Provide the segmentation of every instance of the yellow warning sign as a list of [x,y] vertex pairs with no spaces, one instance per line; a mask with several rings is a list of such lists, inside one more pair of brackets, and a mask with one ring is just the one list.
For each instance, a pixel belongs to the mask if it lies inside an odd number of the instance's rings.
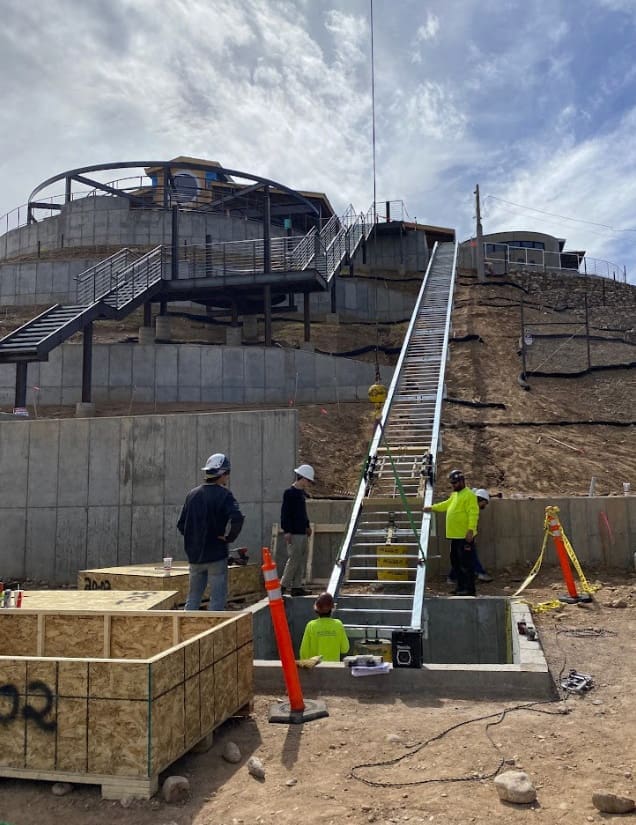
[[378,571],[377,575],[379,580],[386,581],[404,581],[408,580],[408,560],[406,557],[408,550],[407,546],[390,544],[391,545],[380,545],[376,546],[376,550],[378,557],[377,563]]

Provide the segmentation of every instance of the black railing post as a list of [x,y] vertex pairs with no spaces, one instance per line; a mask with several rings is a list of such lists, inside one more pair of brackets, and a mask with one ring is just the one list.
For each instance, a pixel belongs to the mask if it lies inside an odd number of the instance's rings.
[[179,269],[178,264],[179,242],[179,214],[178,205],[176,202],[172,207],[171,240],[172,253],[171,272],[171,279],[177,279]]
[[212,241],[212,236],[209,234],[205,234],[205,276],[208,277],[212,275],[212,251],[211,247]]

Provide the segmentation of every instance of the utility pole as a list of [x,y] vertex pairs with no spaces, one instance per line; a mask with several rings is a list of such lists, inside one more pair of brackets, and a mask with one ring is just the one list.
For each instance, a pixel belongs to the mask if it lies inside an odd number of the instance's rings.
[[477,277],[478,281],[483,282],[485,279],[484,252],[483,235],[483,230],[481,220],[480,204],[479,185],[477,184],[474,192],[476,199],[476,238],[477,248],[476,255]]

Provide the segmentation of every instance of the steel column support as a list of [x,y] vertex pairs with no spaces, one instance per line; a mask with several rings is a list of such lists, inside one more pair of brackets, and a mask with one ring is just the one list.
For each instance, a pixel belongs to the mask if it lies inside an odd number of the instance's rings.
[[304,341],[309,343],[310,339],[311,328],[310,317],[310,296],[308,292],[303,292],[303,311],[304,333]]
[[14,408],[22,407],[26,407],[27,372],[28,365],[28,361],[18,361],[16,364],[16,380],[15,385]]
[[83,330],[82,372],[82,403],[91,403],[92,377],[92,355],[93,333],[93,324],[89,323]]
[[171,279],[174,280],[178,278],[178,264],[179,242],[179,212],[178,205],[176,202],[172,207],[171,234]]
[[146,302],[143,306],[143,327],[150,327],[152,324],[152,302]]
[[272,346],[272,306],[271,285],[267,284],[264,288],[264,310],[265,332],[265,346]]

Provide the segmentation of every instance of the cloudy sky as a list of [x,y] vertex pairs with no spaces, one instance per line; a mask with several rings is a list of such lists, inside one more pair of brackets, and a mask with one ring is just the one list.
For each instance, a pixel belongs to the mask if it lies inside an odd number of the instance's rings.
[[[229,167],[276,179],[294,187],[324,191],[339,210],[351,202],[360,211],[369,207],[373,193],[371,80],[369,0],[0,0],[0,70],[3,78],[0,118],[0,215],[25,202],[31,189],[49,176],[77,166],[121,160],[167,159],[182,154],[217,160]],[[567,238],[569,248],[585,248],[591,256],[626,265],[633,279],[636,263],[636,0],[374,0],[376,175],[378,200],[403,200],[410,219],[457,228],[462,239],[473,233],[475,182],[480,184],[485,232],[522,227]]]

